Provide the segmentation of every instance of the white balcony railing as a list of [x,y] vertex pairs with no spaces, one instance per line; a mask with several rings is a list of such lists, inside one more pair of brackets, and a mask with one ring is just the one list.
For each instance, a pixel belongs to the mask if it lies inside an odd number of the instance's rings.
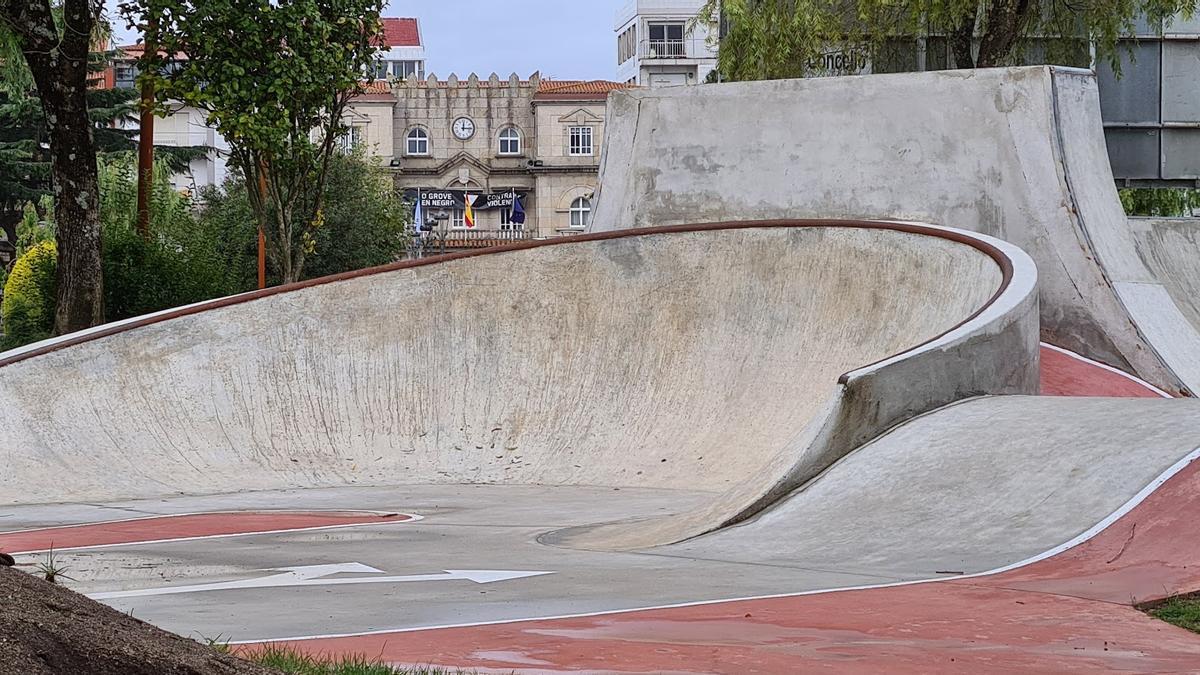
[[712,58],[716,56],[715,51],[711,49],[703,38],[686,38],[682,39],[660,40],[644,40],[639,43],[639,56],[643,59],[679,59]]
[[682,40],[649,40],[644,42],[645,50],[642,56],[645,58],[685,58],[687,53],[686,45],[686,41]]

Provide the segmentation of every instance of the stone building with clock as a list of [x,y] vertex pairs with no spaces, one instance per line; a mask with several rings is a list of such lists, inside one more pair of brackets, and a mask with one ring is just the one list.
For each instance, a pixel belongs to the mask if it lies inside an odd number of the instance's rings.
[[[515,75],[503,80],[494,74],[488,78],[416,78],[373,83],[367,92],[353,101],[346,116],[356,142],[365,143],[393,173],[397,189],[416,199],[420,195],[426,217],[439,216],[439,230],[448,231],[451,249],[490,244],[503,240],[556,236],[581,232],[589,222],[598,173],[607,94],[626,85],[605,81],[543,80],[536,74],[524,80]],[[512,221],[513,200],[519,201],[526,218],[522,225]],[[466,221],[464,201],[471,200],[476,221],[471,228]]]

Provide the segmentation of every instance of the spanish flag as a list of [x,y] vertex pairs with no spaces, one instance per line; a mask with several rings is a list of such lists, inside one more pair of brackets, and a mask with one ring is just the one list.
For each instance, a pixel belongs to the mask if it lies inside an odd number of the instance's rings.
[[473,203],[475,199],[475,195],[464,194],[464,203],[465,207],[464,216],[465,226],[472,229],[475,225],[475,221],[473,209]]

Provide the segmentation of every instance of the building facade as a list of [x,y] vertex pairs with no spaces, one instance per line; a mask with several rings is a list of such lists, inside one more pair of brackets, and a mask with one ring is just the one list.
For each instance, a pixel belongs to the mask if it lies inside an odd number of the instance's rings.
[[492,245],[501,241],[557,236],[582,232],[589,222],[598,173],[607,94],[626,85],[605,81],[544,81],[536,74],[524,80],[514,74],[504,80],[493,74],[488,78],[416,78],[376,85],[352,102],[347,117],[354,137],[392,171],[397,189],[421,204],[423,219],[434,227],[434,244],[445,249]]
[[709,44],[710,33],[716,33],[716,27],[702,22],[689,31],[689,26],[705,0],[629,0],[617,12],[615,22],[617,49],[617,80],[626,83],[652,87],[703,84],[717,65],[717,51],[715,46]]

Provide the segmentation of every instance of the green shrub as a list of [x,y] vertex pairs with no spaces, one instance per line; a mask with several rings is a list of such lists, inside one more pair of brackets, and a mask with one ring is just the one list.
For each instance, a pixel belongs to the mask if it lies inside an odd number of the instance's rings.
[[0,308],[0,319],[3,323],[4,335],[0,345],[5,350],[47,338],[52,334],[54,317],[57,261],[56,244],[51,241],[44,241],[36,245],[16,260],[4,286],[3,304]]
[[191,211],[191,201],[173,190],[169,182],[170,169],[164,161],[156,162],[151,201],[150,239],[145,239],[136,229],[136,211],[137,189],[136,170],[132,153],[105,157],[98,166],[101,200],[102,257],[106,320],[114,321],[244,291],[232,270],[238,266],[223,258],[221,244],[200,229]]

